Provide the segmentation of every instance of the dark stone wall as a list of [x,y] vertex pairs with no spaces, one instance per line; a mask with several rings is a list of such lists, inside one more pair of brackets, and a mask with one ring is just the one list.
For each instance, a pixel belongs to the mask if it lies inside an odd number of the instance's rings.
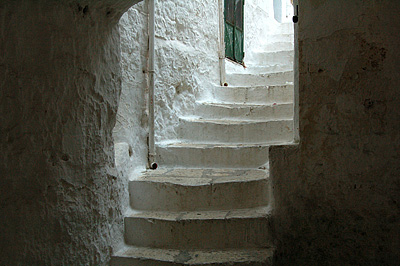
[[113,246],[122,240],[122,215],[121,198],[125,194],[124,181],[114,168],[114,151],[112,135],[118,104],[121,85],[118,21],[123,12],[137,1],[1,1],[0,6],[0,150],[0,265],[107,265]]
[[398,265],[400,260],[400,100],[400,77],[399,73],[400,53],[398,48],[400,23],[398,2],[388,0],[378,1],[321,1],[299,1],[300,19],[298,26],[299,72],[299,84],[298,88],[300,143],[294,146],[271,148],[271,173],[276,203],[274,225],[277,241],[277,265]]

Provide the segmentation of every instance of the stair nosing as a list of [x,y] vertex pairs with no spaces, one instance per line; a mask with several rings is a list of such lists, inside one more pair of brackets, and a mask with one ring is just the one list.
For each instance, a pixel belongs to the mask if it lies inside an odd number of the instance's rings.
[[181,212],[173,211],[149,211],[135,210],[131,209],[129,214],[124,217],[127,219],[137,219],[156,220],[168,222],[195,221],[206,221],[221,220],[244,219],[251,219],[268,218],[272,211],[270,206],[262,206],[258,207],[243,209],[220,210],[202,211],[185,211]]
[[216,85],[215,88],[217,90],[222,89],[220,88],[233,89],[241,89],[245,90],[254,89],[268,89],[277,87],[294,86],[294,84],[295,83],[291,82],[286,84],[266,85],[250,85],[246,86],[244,85],[240,86],[236,85],[220,86]]
[[161,143],[157,143],[155,144],[159,147],[187,147],[200,148],[200,145],[207,146],[204,148],[214,148],[218,147],[225,148],[245,148],[262,147],[266,147],[280,145],[288,145],[292,144],[292,142],[282,141],[263,143],[247,143],[243,144],[235,143],[214,143],[192,142],[182,142],[182,140],[178,141],[178,140],[175,142]]
[[235,108],[249,108],[253,107],[257,108],[264,107],[275,107],[280,106],[293,105],[293,102],[273,102],[264,104],[260,103],[236,103],[216,102],[198,101],[197,103],[201,105],[212,106],[227,108],[232,107],[232,109]]
[[[141,247],[126,245],[114,254],[113,258],[118,258],[148,260],[171,263],[181,263],[187,265],[198,265],[221,264],[232,263],[263,262],[273,257],[274,247],[256,248],[245,248],[227,249],[217,250],[195,249],[182,251],[181,249],[168,249],[145,247]],[[182,263],[175,260],[183,251],[195,260]],[[202,257],[205,255],[211,255],[208,259]],[[252,259],[251,255],[259,255]],[[226,260],[220,257],[226,257]],[[204,261],[198,261],[202,259]]]
[[268,51],[266,50],[254,50],[253,53],[254,53],[257,54],[255,53],[271,54],[277,53],[292,52],[294,53],[294,46],[293,49],[280,49]]
[[178,118],[187,122],[206,123],[207,123],[219,125],[237,125],[256,124],[272,122],[288,122],[293,121],[293,118],[285,118],[266,120],[249,120],[221,119],[208,119],[210,118],[205,119],[193,116],[183,117],[182,116]]
[[[129,182],[137,182],[160,183],[166,183],[178,186],[197,187],[215,185],[225,184],[230,183],[243,183],[256,182],[264,180],[268,180],[269,175],[268,171],[259,169],[250,170],[248,169],[235,169],[235,171],[242,171],[247,172],[248,176],[242,175],[237,175],[235,176],[233,172],[232,175],[222,176],[215,173],[217,175],[210,175],[199,177],[198,176],[192,177],[172,175],[166,175],[162,174],[155,176],[150,175],[146,175],[147,172],[139,177],[135,179],[130,180]],[[193,179],[200,180],[204,180],[204,182],[200,182],[196,184],[190,183]],[[232,170],[228,168],[226,169],[218,169],[219,171]],[[194,168],[187,168],[187,170],[199,170]],[[206,168],[202,170],[216,170],[214,169],[206,169]]]
[[[294,70],[289,70],[285,71],[275,71],[263,73],[227,73],[228,76],[235,75],[245,75],[260,76],[264,76],[276,74],[283,74],[290,73],[294,73]],[[272,84],[271,86],[273,86]]]

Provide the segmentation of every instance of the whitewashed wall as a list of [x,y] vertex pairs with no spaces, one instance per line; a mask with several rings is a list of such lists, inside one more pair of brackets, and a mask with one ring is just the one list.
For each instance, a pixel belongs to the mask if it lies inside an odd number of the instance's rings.
[[156,10],[156,100],[156,137],[157,141],[175,138],[175,128],[177,124],[177,115],[192,107],[194,103],[194,99],[205,90],[211,88],[211,84],[215,84],[219,81],[218,66],[218,0],[192,1],[185,1],[169,0],[167,1],[157,1]]
[[[156,1],[156,60],[155,64],[156,76],[155,101],[155,130],[156,140],[159,141],[176,138],[175,131],[178,121],[176,117],[194,106],[195,98],[218,82],[218,17],[217,0],[197,1],[182,1],[170,0],[168,1]],[[146,106],[147,96],[147,55],[148,43],[147,20],[147,0],[126,12],[120,22],[123,78],[122,83],[123,88],[114,136],[117,144],[117,163],[122,169],[129,171],[140,169],[145,165],[147,124]],[[132,152],[129,158],[129,148]]]
[[147,63],[148,43],[148,36],[147,1],[143,1],[127,11],[122,17],[119,22],[119,26],[121,38],[121,59],[120,63],[122,74],[122,89],[120,101],[118,109],[117,120],[113,133],[115,144],[116,162],[117,168],[130,175],[131,171],[142,170],[146,167],[147,149],[147,120],[146,109],[147,81],[145,72]]
[[[176,139],[175,129],[178,122],[177,117],[193,107],[195,100],[206,96],[209,89],[219,83],[218,56],[218,38],[219,34],[218,13],[218,0],[194,1],[189,1],[167,0],[169,1],[156,1],[156,75],[155,106],[155,132],[157,141]],[[132,149],[134,154],[129,160],[121,159],[122,163],[134,168],[143,164],[142,157],[146,150],[144,130],[147,126],[147,119],[145,115],[146,89],[146,75],[142,71],[146,70],[147,30],[146,16],[147,12],[147,2],[130,9],[120,21],[122,35],[121,39],[123,79],[123,89],[116,130],[114,134],[117,143],[122,143],[119,153],[126,157],[127,149]],[[247,0],[245,8],[245,61],[251,60],[253,51],[259,49],[260,45],[269,41],[266,36],[277,31],[278,22],[273,18],[273,1]]]

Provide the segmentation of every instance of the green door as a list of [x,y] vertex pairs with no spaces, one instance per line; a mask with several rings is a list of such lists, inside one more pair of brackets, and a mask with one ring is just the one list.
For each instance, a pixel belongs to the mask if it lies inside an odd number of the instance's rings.
[[244,54],[244,6],[244,0],[224,0],[224,7],[225,29],[225,56],[230,59],[235,61],[241,63],[243,62]]

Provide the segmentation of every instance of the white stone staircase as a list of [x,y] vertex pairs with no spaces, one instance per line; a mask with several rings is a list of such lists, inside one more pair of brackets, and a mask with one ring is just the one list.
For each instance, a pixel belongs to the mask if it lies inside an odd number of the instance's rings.
[[129,188],[132,211],[125,219],[125,241],[127,246],[121,250],[113,257],[111,265],[231,265],[269,265],[273,254],[272,241],[269,228],[270,209],[268,205],[270,195],[267,172],[262,170],[214,169],[165,169],[148,172],[136,180],[130,182]]
[[188,265],[255,265],[271,265],[274,249],[269,227],[271,197],[268,166],[268,150],[271,145],[285,144],[293,141],[293,42],[290,37],[283,36],[275,42],[266,44],[259,53],[259,61],[253,60],[246,70],[234,65],[228,70],[227,77],[228,86],[216,86],[212,90],[213,98],[199,100],[196,109],[180,119],[180,126],[176,129],[178,140],[166,140],[157,144],[157,162],[161,166],[159,170],[149,171],[134,180],[130,181],[129,188],[131,213],[125,217],[125,247],[112,257],[111,265],[116,266],[130,265],[141,266]]

